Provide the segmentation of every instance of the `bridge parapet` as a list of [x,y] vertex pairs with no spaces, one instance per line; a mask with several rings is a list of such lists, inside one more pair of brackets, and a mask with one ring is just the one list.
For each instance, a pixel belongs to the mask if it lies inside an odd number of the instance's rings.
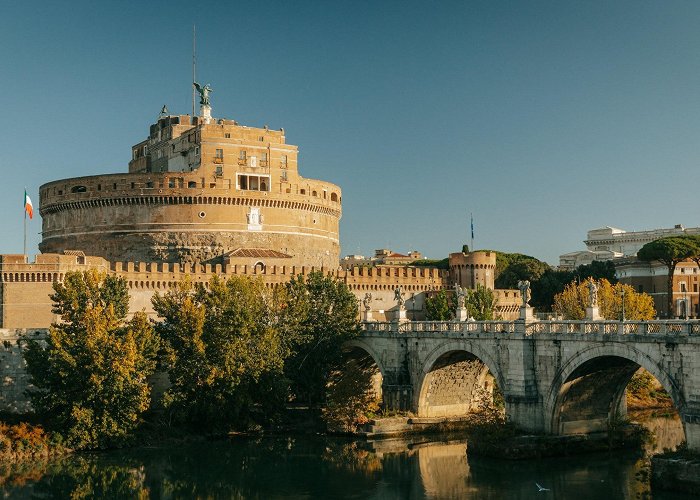
[[591,321],[553,320],[526,323],[522,321],[419,321],[396,323],[398,322],[365,322],[362,326],[365,333],[374,336],[388,333],[403,334],[413,333],[417,334],[428,333],[452,332],[463,334],[496,333],[521,333],[527,336],[542,334],[585,334],[620,335],[695,335],[700,336],[700,320],[693,320],[617,321]]

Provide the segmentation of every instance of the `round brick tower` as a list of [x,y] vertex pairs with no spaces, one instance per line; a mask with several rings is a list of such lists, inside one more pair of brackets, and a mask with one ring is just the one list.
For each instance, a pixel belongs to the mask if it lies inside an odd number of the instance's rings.
[[268,264],[337,267],[339,260],[339,220],[341,216],[341,189],[332,183],[302,178],[297,171],[297,147],[285,143],[284,131],[241,126],[234,121],[182,116],[162,116],[150,129],[149,138],[133,147],[128,173],[103,175],[65,179],[44,184],[40,189],[40,211],[43,220],[41,250],[45,253],[61,253],[67,250],[77,250],[113,261],[220,262],[254,262],[264,266]]

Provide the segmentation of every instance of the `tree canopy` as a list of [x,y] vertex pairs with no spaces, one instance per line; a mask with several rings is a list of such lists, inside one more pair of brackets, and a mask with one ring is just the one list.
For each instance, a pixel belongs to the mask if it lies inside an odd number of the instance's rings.
[[697,237],[691,236],[672,236],[655,240],[646,244],[638,251],[637,256],[639,260],[649,262],[654,261],[658,261],[666,265],[668,269],[667,280],[667,315],[671,318],[673,310],[673,277],[677,264],[685,260],[700,258],[700,241]]
[[445,290],[441,290],[425,300],[426,319],[430,321],[446,321],[452,318],[452,309],[448,300],[447,294]]
[[516,253],[506,253],[496,251],[496,260],[495,287],[501,289],[512,289],[517,288],[518,281],[525,280],[532,282],[537,281],[542,275],[546,271],[551,269],[549,265],[533,257],[527,255]]
[[155,370],[159,341],[144,313],[136,313],[130,321],[125,320],[128,302],[128,293],[125,280],[92,270],[83,272],[68,272],[63,283],[54,282],[54,312],[61,314],[62,322],[51,325],[46,341],[30,339],[25,354],[30,379],[35,388],[29,394],[34,408],[50,428],[64,435],[69,446],[88,449],[103,448],[123,443],[140,422],[141,415],[148,409],[150,402],[150,389],[145,379]]
[[488,321],[494,319],[494,313],[497,301],[493,291],[485,286],[478,283],[475,290],[468,290],[465,299],[465,306],[470,317],[471,317],[479,321]]
[[286,298],[285,321],[295,326],[289,331],[292,339],[291,354],[285,365],[285,374],[291,382],[292,392],[295,400],[317,405],[325,400],[328,378],[332,371],[337,368],[342,361],[342,344],[360,334],[359,310],[357,298],[342,281],[325,275],[321,272],[311,272],[305,278],[301,275],[289,282],[285,288]]
[[[624,300],[625,318],[631,320],[650,320],[654,318],[656,313],[654,307],[653,298],[648,294],[636,292],[633,287],[618,283],[613,285],[606,279],[595,280],[598,287],[598,304],[601,316],[610,320],[622,320],[622,309]],[[566,319],[573,320],[581,320],[585,318],[585,309],[590,306],[589,281],[572,282],[565,287],[564,291],[556,295],[554,301],[554,310]],[[622,293],[624,289],[624,298]]]
[[171,385],[164,397],[165,406],[176,420],[223,430],[232,426],[244,428],[259,419],[256,411],[263,414],[264,418],[274,416],[274,410],[285,394],[282,376],[283,364],[290,350],[278,329],[279,305],[261,280],[253,280],[246,277],[234,277],[224,280],[214,276],[207,287],[184,281],[163,296],[156,294],[152,299],[154,310],[165,320],[157,325],[157,330],[166,344],[168,369]]

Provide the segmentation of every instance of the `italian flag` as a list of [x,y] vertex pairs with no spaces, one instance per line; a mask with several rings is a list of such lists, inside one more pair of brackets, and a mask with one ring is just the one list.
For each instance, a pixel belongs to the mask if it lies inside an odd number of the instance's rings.
[[25,188],[24,197],[24,203],[25,213],[28,214],[30,219],[34,218],[33,217],[33,206],[30,198],[27,194],[26,190]]

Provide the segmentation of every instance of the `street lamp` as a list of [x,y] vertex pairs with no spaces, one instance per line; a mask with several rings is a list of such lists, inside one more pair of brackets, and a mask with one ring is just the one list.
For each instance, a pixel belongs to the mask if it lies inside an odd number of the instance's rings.
[[622,301],[622,317],[621,321],[625,322],[625,289],[626,288],[622,287],[620,293]]
[[683,292],[684,296],[683,303],[684,315],[684,319],[687,320],[688,318],[688,306],[687,291],[686,282],[680,282],[681,292]]

